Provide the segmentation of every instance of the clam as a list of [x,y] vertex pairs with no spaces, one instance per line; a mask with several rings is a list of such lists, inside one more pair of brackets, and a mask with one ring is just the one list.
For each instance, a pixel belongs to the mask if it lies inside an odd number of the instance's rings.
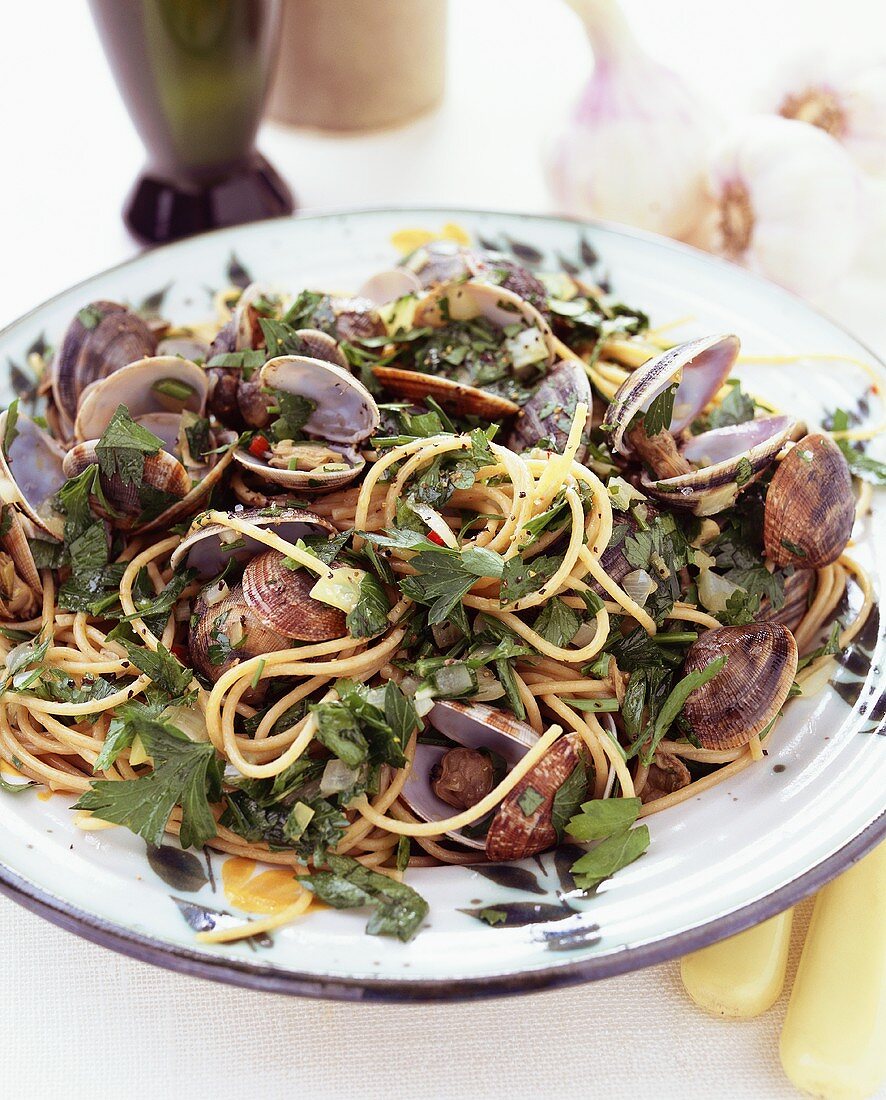
[[690,438],[679,452],[679,457],[686,465],[686,472],[671,474],[671,466],[657,467],[661,473],[669,475],[657,478],[644,471],[641,477],[641,485],[644,491],[676,508],[690,510],[700,516],[712,515],[731,507],[742,490],[759,478],[771,464],[790,437],[795,422],[789,417],[781,415],[762,417],[740,424],[713,430]]
[[[25,415],[19,412],[13,437],[4,450],[0,447],[0,502],[17,506],[31,520],[42,533],[57,539],[63,538],[63,517],[54,510],[53,501],[66,480],[62,466],[65,455],[64,449],[46,432]],[[0,414],[0,440],[5,440],[9,429],[9,409]]]
[[649,767],[647,780],[642,790],[641,799],[644,804],[650,802],[681,789],[691,783],[691,775],[685,763],[677,756],[659,749],[654,752],[653,761]]
[[357,478],[366,463],[354,448],[374,434],[379,422],[379,410],[371,394],[353,375],[333,363],[300,356],[281,356],[269,361],[261,370],[261,384],[270,390],[295,395],[309,400],[314,406],[302,429],[309,441],[278,441],[264,457],[257,457],[248,451],[236,450],[235,457],[244,467],[263,479],[300,493],[320,493],[344,486]]
[[827,435],[811,434],[801,439],[780,463],[768,488],[764,513],[764,544],[766,557],[777,566],[792,565],[802,568],[818,569],[836,561],[847,545],[855,518],[855,505],[850,472],[845,458],[836,443]]
[[816,584],[816,573],[814,569],[802,568],[793,570],[784,580],[784,603],[777,609],[773,609],[768,597],[764,598],[756,618],[760,621],[778,623],[793,631],[801,622],[807,611],[813,596]]
[[[481,703],[437,702],[427,717],[429,724],[457,744],[452,748],[420,743],[401,797],[417,817],[428,822],[452,817],[453,811],[473,806],[489,793],[496,783],[496,757],[508,772],[539,739],[533,728],[506,713]],[[485,838],[478,835],[476,827],[446,834],[465,847],[483,850],[491,860],[515,860],[550,847],[558,840],[551,813],[554,795],[578,765],[581,742],[577,735],[570,734],[557,741],[493,812]]]
[[[109,476],[101,469],[98,476],[102,495],[91,500],[92,511],[123,530],[145,525],[158,518],[157,507],[162,508],[162,516],[171,521],[177,513],[171,511],[174,501],[183,501],[192,489],[191,479],[182,463],[167,451],[160,449],[154,454],[145,456],[142,473],[137,482],[126,481],[117,474]],[[76,444],[66,455],[63,462],[63,472],[68,479],[78,476],[90,466],[98,464],[97,439]]]
[[156,350],[156,355],[161,357],[170,356],[185,360],[205,362],[210,356],[210,345],[195,336],[185,335],[164,337],[158,344]]
[[551,847],[558,842],[558,834],[553,822],[553,801],[556,793],[582,762],[582,740],[578,733],[570,733],[559,739],[506,797],[499,806],[487,832],[485,849],[488,859],[496,861],[509,861],[523,858]]
[[507,398],[492,394],[473,386],[456,382],[448,378],[405,369],[378,366],[372,369],[374,376],[384,389],[405,400],[417,402],[432,396],[445,410],[464,416],[477,416],[489,422],[494,422],[519,414],[520,406]]
[[266,342],[260,323],[261,319],[270,315],[258,309],[256,303],[274,301],[274,295],[269,288],[257,283],[251,283],[243,290],[234,308],[231,322],[233,330],[233,350],[244,350],[261,348]]
[[786,627],[773,622],[756,622],[741,626],[720,627],[704,632],[688,651],[684,665],[684,674],[702,670],[719,657],[726,656],[726,663],[714,678],[691,693],[684,706],[683,714],[694,734],[705,748],[720,750],[743,746],[754,736],[764,731],[777,716],[787,698],[797,670],[798,652],[794,637]]
[[[0,540],[0,544],[11,562],[16,574],[30,589],[38,594],[42,593],[42,582],[34,560],[30,545],[30,530],[32,526],[15,506],[6,505],[0,511],[0,526],[3,530]],[[6,584],[7,591],[11,591],[12,586]]]
[[69,326],[62,340],[52,366],[53,399],[68,425],[74,422],[81,395],[87,386],[132,362],[154,354],[157,343],[155,335],[140,317],[121,304],[105,301],[96,301],[81,309]]
[[419,294],[423,288],[419,278],[407,268],[401,267],[376,273],[364,282],[358,291],[358,297],[366,299],[378,306],[385,305],[405,296]]
[[[240,565],[268,548],[249,536],[244,536],[220,524],[208,523],[198,517],[184,539],[173,552],[170,559],[173,568],[183,567],[194,569],[201,580],[213,577],[222,572],[231,560]],[[332,536],[338,532],[329,521],[311,512],[298,508],[239,509],[231,514],[260,528],[268,528],[287,541],[294,542],[301,538],[322,535]]]
[[[569,433],[576,406],[580,401],[592,407],[592,392],[587,374],[576,361],[564,361],[557,364],[537,386],[533,394],[520,411],[506,439],[506,446],[519,453],[541,445],[562,453]],[[590,419],[586,428],[586,435],[575,456],[578,462],[584,461],[590,436]]]
[[736,361],[740,346],[738,338],[733,335],[714,335],[693,340],[673,347],[633,372],[618,389],[608,408],[604,427],[612,432],[613,447],[627,457],[634,450],[626,434],[635,416],[647,410],[654,399],[677,380],[678,384],[668,430],[673,433],[681,431],[706,407],[724,383]]
[[134,421],[148,414],[163,412],[179,413],[187,409],[203,416],[208,396],[209,382],[205,371],[194,363],[174,356],[155,356],[132,362],[91,386],[82,396],[76,418],[75,435],[77,440],[97,439],[103,434],[120,404],[125,405]]
[[473,278],[491,283],[513,292],[548,318],[548,294],[544,285],[534,274],[512,257],[493,251],[479,251],[468,254],[467,261]]
[[[289,569],[283,554],[275,550],[269,550],[252,558],[245,567],[242,580],[243,597],[257,618],[268,628],[285,637],[302,641],[324,641],[345,636],[347,631],[345,614],[341,610],[312,598],[310,593],[318,577],[303,568]],[[339,568],[340,564],[334,563],[331,568]]]
[[[547,322],[534,307],[507,289],[488,283],[470,281],[438,285],[416,304],[413,322],[416,327],[444,328],[450,321],[466,321],[482,318],[501,330],[518,323],[524,328],[514,340],[525,341],[514,354],[528,354],[527,364],[530,370],[548,370],[555,360],[555,342]],[[447,410],[464,415],[473,415],[492,421],[519,413],[519,404],[458,379],[395,367],[377,366],[372,371],[383,388],[405,399],[418,400],[432,396]],[[522,374],[526,367],[518,363],[514,368],[514,375]]]
[[419,281],[422,288],[429,288],[469,277],[471,273],[469,266],[469,250],[453,241],[440,240],[429,242],[410,253],[402,262],[402,267],[415,275]]
[[290,640],[265,626],[253,612],[244,598],[242,588],[236,584],[226,596],[217,602],[212,601],[210,592],[204,589],[195,601],[189,630],[188,647],[193,667],[209,681],[215,682],[232,666],[247,658],[290,648]]

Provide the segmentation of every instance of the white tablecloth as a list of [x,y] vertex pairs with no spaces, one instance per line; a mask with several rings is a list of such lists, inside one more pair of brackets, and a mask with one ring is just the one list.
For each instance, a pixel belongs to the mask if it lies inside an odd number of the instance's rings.
[[[691,1007],[681,989],[677,963],[578,989],[461,1006],[358,1006],[296,1000],[233,989],[153,969],[81,941],[0,898],[0,1093],[20,1097],[277,1096],[434,1097],[580,1094],[619,1097],[784,1097],[795,1095],[780,1070],[776,1045],[786,997],[759,1020],[734,1024],[711,1019]],[[296,134],[268,125],[260,145],[294,186],[305,209],[368,204],[433,203],[545,211],[548,207],[538,149],[587,69],[588,48],[557,0],[452,0],[451,81],[445,109],[400,131],[343,139]],[[26,4],[4,3],[0,40],[0,324],[58,290],[135,252],[117,215],[142,153],[106,69],[85,5],[63,0],[31,0]],[[746,0],[741,6],[697,0],[624,0],[644,43],[700,86],[727,112],[741,108],[752,88],[793,45],[827,43],[835,49],[886,41],[886,15],[878,0]],[[885,282],[871,248],[867,263],[829,302],[832,311],[886,352]]]

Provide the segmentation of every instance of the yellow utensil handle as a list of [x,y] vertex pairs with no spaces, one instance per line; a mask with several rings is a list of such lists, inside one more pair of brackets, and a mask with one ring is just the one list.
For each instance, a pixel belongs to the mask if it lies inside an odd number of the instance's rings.
[[767,1010],[780,995],[783,985],[789,949],[793,910],[788,910],[757,926],[737,935],[684,957],[681,961],[681,975],[685,990],[695,1003],[711,1014],[731,1018],[751,1018]]
[[886,842],[821,890],[817,898],[781,1036],[780,1053],[784,1070],[797,1087],[815,1096],[846,1100],[871,1096],[886,1076]]

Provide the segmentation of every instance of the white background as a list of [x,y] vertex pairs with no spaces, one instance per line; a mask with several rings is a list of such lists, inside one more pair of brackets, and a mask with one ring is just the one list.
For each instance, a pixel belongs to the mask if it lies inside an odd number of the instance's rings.
[[[542,1096],[570,1092],[611,1097],[779,1097],[796,1095],[780,1072],[776,1044],[786,998],[759,1020],[739,1024],[711,1020],[688,1005],[675,963],[581,989],[498,1002],[443,1007],[334,1005],[244,992],[159,971],[83,943],[0,898],[0,1091],[14,1097],[317,1096]],[[348,206],[434,203],[538,211],[549,210],[539,152],[588,69],[590,52],[570,13],[556,0],[451,0],[450,81],[444,109],[402,130],[362,137],[333,138],[264,127],[259,144],[293,186],[304,210]],[[0,325],[60,289],[137,251],[117,215],[141,160],[141,150],[107,71],[84,0],[0,1]],[[879,43],[886,54],[886,13],[878,0],[742,0],[624,0],[624,6],[645,46],[677,69],[728,115],[746,108],[754,90],[786,56],[803,46],[818,45],[845,52]],[[828,299],[829,310],[886,353],[886,268],[872,230],[864,262]]]

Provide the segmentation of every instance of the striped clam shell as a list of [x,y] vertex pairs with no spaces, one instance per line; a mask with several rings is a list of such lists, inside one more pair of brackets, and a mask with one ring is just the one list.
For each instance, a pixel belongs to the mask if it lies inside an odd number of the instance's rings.
[[847,545],[855,518],[855,503],[849,467],[837,444],[828,436],[809,433],[793,447],[779,465],[768,488],[764,512],[764,545],[767,558],[778,566],[793,565],[799,568],[821,568],[837,560]]
[[652,401],[679,377],[679,385],[675,395],[672,418],[668,429],[675,433],[686,427],[707,405],[725,382],[737,359],[740,343],[735,335],[711,335],[674,346],[630,374],[615,394],[606,413],[604,427],[611,431],[614,448],[627,457],[632,451],[625,434],[636,414],[648,408]]
[[[242,580],[243,597],[257,618],[268,628],[288,638],[304,641],[325,641],[345,636],[347,632],[345,612],[312,598],[310,593],[317,580],[316,576],[304,568],[290,569],[286,566],[284,555],[276,550],[269,550],[251,559],[245,567]],[[334,563],[330,568],[334,569],[342,567]]]
[[704,433],[694,437],[683,447],[682,454],[688,461],[704,463],[699,469],[674,477],[657,480],[644,471],[640,478],[643,491],[675,508],[689,510],[700,516],[714,515],[732,506],[742,490],[758,478],[773,461],[790,436],[794,422],[789,416],[770,416]]
[[[587,373],[577,361],[561,361],[538,384],[533,394],[520,411],[506,440],[506,446],[519,453],[533,448],[541,440],[550,440],[554,450],[563,453],[577,403],[585,403],[590,410],[592,403],[592,393]],[[586,423],[585,435],[575,457],[578,462],[583,462],[586,456],[592,427],[590,415]]]
[[[503,711],[482,703],[463,703],[446,701],[436,703],[427,717],[427,722],[440,733],[464,748],[491,751],[504,759],[508,769],[512,768],[538,740],[538,734],[528,725]],[[442,820],[453,815],[453,808],[437,797],[432,788],[430,778],[432,770],[448,750],[444,747],[418,743],[415,758],[401,796],[408,807],[422,821]],[[483,850],[485,842],[483,837],[469,836],[459,831],[446,834],[465,847]]]
[[798,652],[794,637],[786,627],[772,622],[758,622],[740,626],[721,627],[706,631],[691,647],[684,663],[684,674],[702,670],[714,660],[725,655],[726,663],[714,678],[690,693],[682,712],[702,747],[719,750],[743,746],[755,735],[761,733],[777,716],[786,701],[797,670]]

